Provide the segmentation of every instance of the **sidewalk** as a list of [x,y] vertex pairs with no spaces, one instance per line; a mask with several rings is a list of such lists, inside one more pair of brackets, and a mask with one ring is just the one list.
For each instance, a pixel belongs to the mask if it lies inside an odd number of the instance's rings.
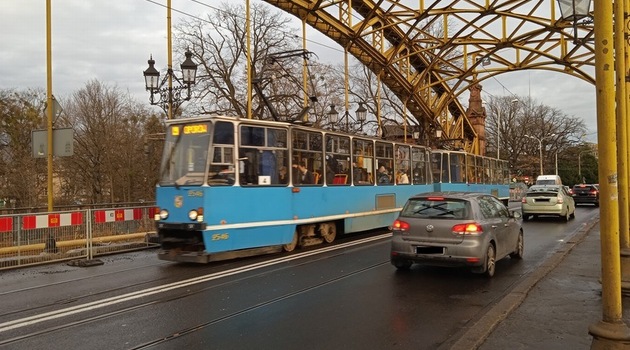
[[[598,218],[596,222],[590,224],[568,241],[565,250],[558,252],[529,276],[464,334],[451,349],[477,349],[481,350],[510,349],[514,350],[523,349],[590,349],[593,340],[588,331],[589,326],[602,320],[603,313],[601,295],[600,227]],[[630,326],[630,298],[623,297],[623,318],[626,325]]]

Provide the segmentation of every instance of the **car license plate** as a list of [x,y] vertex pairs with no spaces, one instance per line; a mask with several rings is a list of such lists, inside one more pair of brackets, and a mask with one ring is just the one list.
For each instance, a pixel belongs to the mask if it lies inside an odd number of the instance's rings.
[[420,246],[416,247],[416,254],[444,254],[444,247],[426,246]]

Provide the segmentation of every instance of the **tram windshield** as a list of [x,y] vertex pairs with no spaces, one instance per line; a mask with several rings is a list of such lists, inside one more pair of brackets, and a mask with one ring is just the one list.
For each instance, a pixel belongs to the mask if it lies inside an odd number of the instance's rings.
[[210,143],[211,125],[209,122],[195,122],[197,123],[169,125],[166,135],[164,151],[162,158],[159,185],[164,186],[203,185],[207,167],[209,143]]

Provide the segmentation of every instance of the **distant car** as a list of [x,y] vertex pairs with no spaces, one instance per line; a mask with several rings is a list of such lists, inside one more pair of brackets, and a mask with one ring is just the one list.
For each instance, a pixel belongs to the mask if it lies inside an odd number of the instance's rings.
[[528,188],[526,184],[522,182],[514,182],[509,184],[510,201],[515,201],[520,202],[522,198],[525,194]]
[[592,204],[597,207],[599,206],[600,198],[599,188],[594,184],[576,184],[573,188],[572,196],[576,205],[581,204]]
[[566,190],[569,195],[573,195],[573,191],[572,188],[571,188],[568,186],[564,185],[565,190]]
[[415,195],[410,197],[392,226],[393,231],[390,259],[392,264],[399,269],[409,269],[413,263],[440,266],[455,266],[470,267],[473,272],[482,273],[489,277],[495,275],[495,262],[509,255],[515,259],[523,259],[524,244],[521,215],[518,211],[511,211],[498,199],[491,195],[479,193],[434,192]]
[[560,176],[556,175],[539,175],[536,180],[535,184],[538,185],[562,185],[562,182]]
[[560,185],[532,185],[521,202],[521,212],[525,221],[543,215],[549,215],[558,216],[567,221],[575,217],[575,204],[572,196],[566,190],[564,186]]

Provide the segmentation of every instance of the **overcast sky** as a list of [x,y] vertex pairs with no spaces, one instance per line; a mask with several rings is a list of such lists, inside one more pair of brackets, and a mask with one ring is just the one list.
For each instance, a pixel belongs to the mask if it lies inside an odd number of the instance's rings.
[[[166,47],[166,0],[116,0],[110,1],[52,0],[52,35],[53,93],[60,99],[66,98],[75,91],[84,87],[89,80],[96,79],[103,83],[127,90],[140,102],[148,101],[148,94],[144,88],[144,79],[142,73],[147,67],[148,58],[151,53],[159,71],[167,66]],[[26,89],[46,86],[46,0],[0,0],[0,88]],[[535,101],[563,111],[567,114],[584,120],[589,132],[588,140],[596,142],[596,111],[594,86],[583,81],[563,74],[538,71],[524,71],[505,74],[483,82],[483,94],[492,96],[513,95],[524,97],[531,96]],[[188,14],[198,16],[211,11],[220,1],[212,0],[172,0],[172,21],[174,25]],[[310,40],[307,49],[314,51],[323,62],[339,51],[329,50],[326,46],[339,47],[314,30],[310,30],[307,34]],[[174,54],[173,65],[178,69],[180,63]],[[468,105],[467,97],[463,96],[462,104]],[[300,24],[296,21],[295,27],[300,34]]]

